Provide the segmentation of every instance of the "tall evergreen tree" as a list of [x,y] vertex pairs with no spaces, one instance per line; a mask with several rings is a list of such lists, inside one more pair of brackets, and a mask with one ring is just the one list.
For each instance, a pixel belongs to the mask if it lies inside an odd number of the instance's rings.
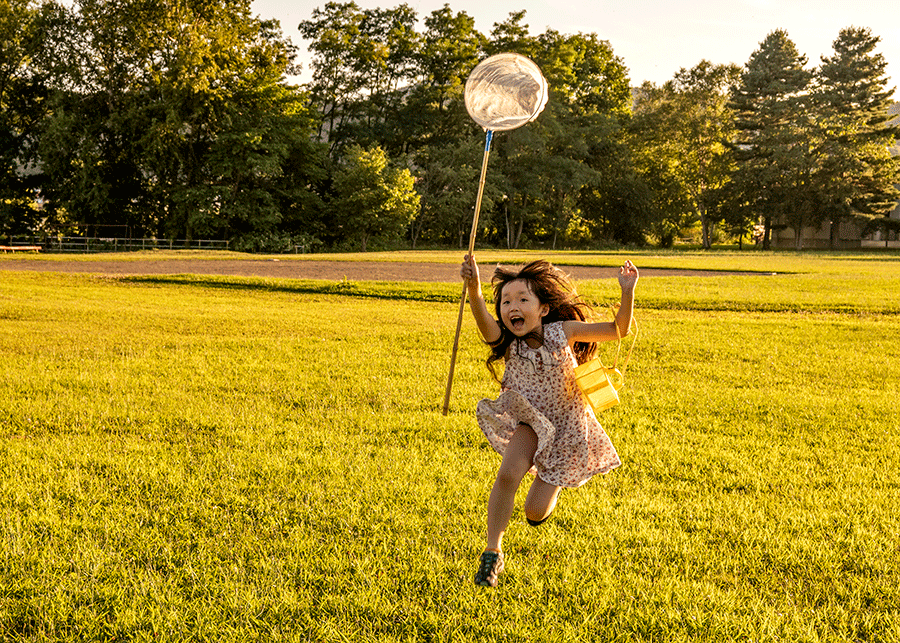
[[880,39],[865,28],[850,27],[842,30],[833,44],[833,56],[822,57],[822,64],[817,71],[817,84],[813,98],[819,127],[825,133],[822,164],[816,172],[815,181],[823,203],[821,223],[830,223],[832,247],[836,247],[840,221],[855,217],[862,225],[878,221],[896,207],[899,194],[895,187],[900,181],[900,166],[889,150],[900,134],[900,126],[889,124],[893,90],[887,88],[886,61],[875,49]]
[[802,205],[798,208],[809,187],[802,182],[808,174],[805,169],[808,158],[804,152],[810,148],[806,126],[808,111],[805,95],[812,75],[805,67],[808,59],[799,52],[784,30],[776,30],[766,37],[748,61],[737,85],[732,92],[731,107],[736,113],[735,125],[737,130],[734,149],[738,166],[733,178],[739,191],[749,196],[749,209],[764,220],[765,228],[764,247],[769,248],[772,223],[780,217],[802,211]]

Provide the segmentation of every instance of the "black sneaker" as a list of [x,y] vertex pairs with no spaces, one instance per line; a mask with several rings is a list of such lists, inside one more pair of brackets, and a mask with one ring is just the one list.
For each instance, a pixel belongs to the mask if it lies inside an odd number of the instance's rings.
[[502,552],[484,551],[481,556],[479,568],[474,579],[475,584],[486,587],[496,587],[498,582],[498,575],[504,571],[504,558]]

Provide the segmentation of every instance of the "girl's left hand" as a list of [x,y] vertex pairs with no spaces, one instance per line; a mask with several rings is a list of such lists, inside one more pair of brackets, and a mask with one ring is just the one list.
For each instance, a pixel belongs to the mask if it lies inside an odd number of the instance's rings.
[[639,273],[637,267],[628,259],[619,270],[618,280],[622,290],[629,289],[633,290],[639,278]]

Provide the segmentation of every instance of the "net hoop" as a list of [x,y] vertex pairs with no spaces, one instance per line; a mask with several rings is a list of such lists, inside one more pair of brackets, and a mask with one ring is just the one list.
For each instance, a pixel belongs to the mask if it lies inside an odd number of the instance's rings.
[[520,127],[533,120],[541,113],[548,101],[548,85],[539,67],[527,57],[514,53],[500,53],[485,59],[474,68],[466,82],[464,96],[466,108],[471,118],[488,131],[506,131]]

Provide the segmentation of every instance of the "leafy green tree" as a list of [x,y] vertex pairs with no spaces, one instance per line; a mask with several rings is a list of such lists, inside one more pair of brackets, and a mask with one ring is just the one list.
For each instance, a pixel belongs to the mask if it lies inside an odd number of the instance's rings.
[[732,171],[732,155],[728,144],[733,138],[733,117],[727,106],[729,89],[741,71],[735,66],[714,65],[704,60],[690,70],[681,69],[672,80],[660,87],[645,83],[636,102],[633,128],[635,139],[641,147],[647,181],[655,183],[658,196],[655,211],[661,214],[658,235],[666,246],[672,243],[676,225],[684,226],[686,214],[701,222],[703,247],[711,248],[711,230],[723,211],[718,202]]
[[408,5],[402,4],[393,9],[362,9],[354,2],[328,2],[324,8],[314,10],[310,19],[299,23],[300,35],[312,41],[308,48],[313,54],[313,78],[308,87],[313,105],[324,115],[318,137],[329,144],[329,153],[333,159],[341,158],[343,146],[353,143],[364,145],[378,145],[391,150],[402,150],[404,142],[396,133],[397,119],[405,100],[405,88],[415,76],[418,61],[419,37],[415,29],[417,14]]
[[[297,131],[301,134],[294,140],[287,155],[282,161],[279,175],[272,178],[272,193],[277,202],[280,216],[278,231],[290,237],[294,243],[310,248],[323,246],[329,235],[327,224],[327,210],[323,196],[325,192],[324,188],[330,180],[330,166],[325,145],[315,140],[309,135],[314,129],[312,122],[309,126],[300,126]],[[310,114],[304,110],[305,117],[310,118]]]
[[334,153],[338,146],[339,134],[345,124],[354,116],[352,106],[359,98],[363,89],[362,80],[355,70],[354,47],[360,36],[360,25],[362,17],[359,7],[353,2],[346,3],[328,2],[323,9],[318,8],[313,11],[311,18],[300,23],[299,28],[301,36],[311,41],[307,48],[313,56],[312,63],[313,74],[312,81],[307,85],[312,103],[322,114],[318,131],[318,139],[330,143],[329,154]]
[[651,195],[652,218],[648,222],[647,231],[663,247],[671,247],[681,230],[695,223],[699,219],[691,204],[687,179],[681,169],[681,152],[686,142],[679,115],[685,98],[678,93],[672,80],[660,87],[646,81],[636,93],[634,118],[630,124],[629,131],[637,167]]
[[0,0],[0,233],[10,235],[30,232],[38,226],[41,213],[36,204],[39,189],[40,171],[35,165],[39,125],[46,114],[48,93],[45,77],[36,63],[43,45],[43,25],[40,9],[27,0]]
[[[631,94],[625,64],[614,53],[609,43],[600,39],[594,33],[565,35],[551,29],[526,42],[520,30],[522,16],[512,13],[510,20],[495,29],[496,49],[512,45],[518,38],[520,50],[532,56],[547,77],[550,93],[548,106],[538,120],[528,127],[533,129],[535,154],[519,167],[522,176],[517,183],[523,187],[523,198],[517,198],[514,190],[507,204],[512,212],[518,211],[527,216],[534,235],[547,241],[554,247],[572,222],[591,229],[597,237],[634,240],[640,237],[629,220],[633,220],[632,201],[623,193],[626,189],[622,174],[630,172],[630,160],[622,126],[630,114]],[[531,196],[535,188],[541,190],[537,196]]]
[[[733,178],[741,192],[750,195],[749,208],[756,216],[762,217],[765,227],[764,247],[769,248],[771,225],[782,216],[801,216],[809,211],[812,191],[808,180],[810,164],[808,151],[814,148],[807,125],[808,108],[806,94],[812,75],[805,67],[807,60],[798,50],[785,31],[777,30],[768,35],[752,55],[732,93],[731,107],[736,113],[735,125],[737,130],[733,148],[738,166]],[[795,221],[799,237],[800,221]]]
[[464,12],[453,13],[448,4],[442,8],[434,11],[424,19],[425,31],[421,38],[421,47],[417,57],[418,65],[418,77],[422,84],[436,91],[435,101],[437,109],[444,109],[451,100],[458,98],[469,74],[479,61],[479,55],[485,45],[485,39],[474,27],[474,19]]
[[[368,25],[384,23],[374,16],[407,15],[403,4],[397,10],[363,11],[354,3],[329,3],[300,25],[301,34],[312,41],[314,74],[310,89],[313,102],[324,116],[321,137],[330,144],[332,158],[341,158],[341,146],[352,142],[367,148],[376,144],[397,160],[413,159],[423,203],[410,232],[412,238],[456,240],[467,231],[476,184],[463,188],[462,181],[479,163],[462,153],[483,138],[478,127],[467,117],[462,100],[465,79],[483,56],[509,50],[530,56],[544,69],[550,85],[551,105],[537,122],[513,132],[495,134],[481,219],[496,239],[515,248],[525,236],[556,244],[571,220],[593,224],[598,211],[584,211],[584,203],[594,208],[602,199],[583,199],[585,192],[598,189],[618,190],[619,169],[603,178],[595,167],[616,168],[616,159],[591,156],[602,150],[615,154],[624,149],[620,121],[629,115],[630,93],[625,65],[596,34],[565,36],[551,30],[536,39],[529,34],[524,11],[513,12],[485,38],[474,29],[474,20],[465,13],[454,13],[447,4],[424,19],[425,31],[420,36],[404,30],[405,37],[392,40]],[[407,52],[416,46],[414,74],[401,64],[391,68],[407,70],[392,76],[410,83],[402,92],[390,94],[368,81],[371,62],[394,51]],[[390,95],[394,102],[383,118],[369,118],[381,97]],[[612,134],[619,138],[615,146],[596,139]],[[619,203],[607,210],[612,217],[621,217]],[[451,215],[451,203],[464,209]],[[376,40],[384,46],[380,50],[371,42]],[[397,61],[410,60],[404,52]]]
[[71,9],[58,8],[53,31],[54,111],[45,122],[40,154],[50,179],[46,185],[54,203],[87,224],[128,226],[133,233],[192,238],[210,236],[229,238],[274,228],[281,221],[283,200],[282,163],[298,149],[309,149],[306,139],[311,126],[302,93],[282,81],[293,68],[294,49],[273,22],[250,17],[249,2],[173,0],[161,3],[78,0]]
[[370,240],[375,239],[390,242],[401,238],[416,214],[420,198],[414,188],[414,178],[407,168],[398,169],[391,166],[386,153],[379,148],[366,149],[355,145],[349,148],[345,159],[335,173],[334,182],[335,199],[333,207],[338,217],[338,223],[343,229],[343,238],[359,241],[361,251],[366,252]]
[[549,29],[538,37],[532,48],[535,59],[541,67],[551,88],[551,98],[555,103],[564,105],[573,116],[604,114],[616,118],[628,117],[631,112],[631,89],[626,67],[623,60],[615,54],[609,42],[599,39],[596,33],[564,35]]
[[580,194],[585,187],[596,183],[599,179],[598,173],[587,163],[590,137],[596,132],[581,127],[582,122],[579,118],[562,119],[557,116],[561,112],[568,116],[565,106],[553,104],[547,107],[539,123],[535,123],[534,132],[540,136],[541,145],[538,149],[533,168],[536,175],[536,183],[540,190],[544,211],[541,223],[545,236],[549,235],[551,248],[555,250],[560,239],[565,240],[567,231],[573,221],[583,219],[579,203]]
[[69,216],[97,233],[97,226],[121,226],[118,231],[146,228],[141,208],[146,192],[137,160],[136,141],[141,137],[144,127],[135,99],[144,76],[141,71],[144,48],[135,46],[135,30],[126,24],[130,15],[125,7],[119,15],[110,4],[87,0],[84,5],[68,6],[48,2],[44,4],[46,35],[41,63],[51,90],[49,115],[41,124],[39,151],[40,163],[46,176],[41,188],[51,217],[67,210]]
[[285,73],[292,70],[293,47],[283,39],[278,24],[251,18],[248,5],[199,3],[195,6],[177,3],[158,19],[160,24],[170,36],[168,47],[156,55],[161,63],[153,73],[147,92],[151,100],[145,106],[149,123],[142,141],[143,162],[154,182],[151,186],[152,197],[167,214],[165,228],[166,235],[238,237],[245,234],[274,229],[282,216],[277,197],[283,163],[296,148],[304,148],[311,123],[303,105],[303,94],[281,82]]
[[311,123],[302,104],[304,99],[294,89],[274,82],[262,85],[250,83],[233,93],[226,112],[232,126],[220,134],[208,149],[207,165],[215,183],[227,186],[227,190],[222,189],[220,221],[227,226],[226,235],[231,238],[274,231],[281,228],[288,209],[299,203],[316,202],[315,191],[302,183],[292,185],[283,180],[288,158],[303,154],[307,173],[301,178],[322,180],[321,168],[324,161],[322,153],[309,138]]
[[[458,203],[477,187],[477,175],[473,185],[461,186],[461,180],[471,172],[471,160],[467,158],[459,167],[451,165],[462,160],[462,150],[478,146],[478,129],[467,116],[463,102],[463,89],[466,78],[479,60],[485,38],[474,29],[474,20],[465,13],[454,13],[447,4],[424,19],[425,31],[420,36],[410,29],[416,17],[405,4],[396,9],[363,11],[354,3],[329,3],[313,12],[312,18],[300,24],[301,35],[312,40],[314,78],[309,87],[313,104],[324,116],[319,138],[328,142],[331,158],[341,159],[343,145],[378,146],[395,159],[414,158],[423,203],[410,232],[414,242],[421,238],[456,239],[459,220],[471,215],[471,204]],[[394,80],[391,86],[374,83],[371,70],[379,67]],[[379,26],[390,22],[396,26],[394,38]],[[448,204],[455,203],[463,208],[451,214]]]
[[[506,243],[517,248],[524,234],[555,245],[572,220],[585,221],[597,231],[602,227],[598,204],[614,200],[610,193],[585,197],[598,189],[616,191],[619,184],[607,173],[616,163],[597,154],[621,149],[621,120],[627,117],[631,100],[626,69],[607,42],[599,40],[595,34],[562,35],[552,29],[537,37],[529,37],[523,11],[512,13],[507,21],[494,25],[487,51],[517,51],[533,58],[547,78],[550,94],[548,106],[535,122],[496,139],[498,173],[504,178],[497,180],[506,198],[499,201]],[[613,226],[607,226],[599,234],[607,234]],[[619,216],[610,210],[611,218]],[[608,140],[612,135],[618,142]]]
[[510,13],[505,21],[494,24],[485,48],[485,54],[490,55],[508,52],[521,54],[530,58],[534,58],[534,51],[535,41],[530,35],[529,27],[524,21],[527,10],[518,10]]
[[[538,38],[535,56],[547,76],[550,89],[550,104],[546,121],[547,131],[555,133],[547,148],[566,160],[552,163],[560,167],[577,162],[580,171],[572,173],[574,180],[563,191],[569,196],[578,181],[582,183],[561,222],[574,220],[586,222],[597,239],[633,243],[642,241],[647,212],[646,187],[634,169],[634,160],[624,127],[631,115],[631,91],[626,67],[607,41],[600,40],[595,34],[579,34],[564,36],[550,30]],[[558,190],[550,190],[550,203],[561,194]]]
[[357,117],[350,123],[353,141],[364,146],[379,145],[391,154],[404,153],[408,142],[404,134],[402,114],[406,102],[407,90],[416,72],[420,37],[415,28],[418,14],[405,3],[391,9],[372,9],[363,11],[362,31],[366,38],[362,39],[371,43],[362,60],[358,60],[365,78],[366,98],[360,104]]
[[522,128],[500,133],[494,137],[493,150],[491,154],[491,180],[502,193],[501,201],[503,220],[503,230],[501,234],[509,248],[518,248],[524,236],[546,236],[545,222],[548,214],[543,201],[543,187],[540,180],[546,158],[545,151],[546,137],[536,121]]
[[588,164],[596,173],[597,179],[584,188],[579,197],[579,206],[584,218],[592,227],[595,239],[602,242],[614,242],[622,244],[643,244],[653,221],[653,203],[654,193],[647,181],[638,171],[638,162],[621,126],[616,120],[602,119],[597,128],[608,133],[592,141],[589,151]]
[[[421,238],[443,243],[455,243],[460,249],[465,246],[471,226],[483,156],[483,142],[473,136],[453,144],[422,147],[415,155],[415,163],[418,168],[416,185],[421,198],[419,211],[409,229],[414,248]],[[485,183],[478,227],[482,230],[491,227],[493,207],[502,197],[496,177],[496,170],[489,166],[489,179]]]
[[[544,211],[540,224],[553,247],[572,222],[594,228],[600,236],[610,235],[611,226],[602,223],[604,218],[597,206],[616,198],[612,193],[621,185],[611,177],[613,161],[597,155],[623,151],[622,123],[628,119],[631,97],[626,68],[607,42],[599,39],[596,34],[564,35],[549,29],[536,38],[530,49],[547,79],[550,90],[550,102],[534,129],[543,136],[539,158],[533,166],[537,174],[536,183],[542,187],[541,203]],[[590,194],[601,189],[603,194]],[[618,216],[610,210],[611,218]]]
[[446,4],[442,9],[434,11],[423,20],[426,30],[422,35],[415,83],[409,90],[397,127],[405,142],[405,150],[412,152],[423,146],[443,146],[454,147],[460,139],[477,137],[477,130],[466,112],[463,99],[464,87],[467,77],[479,62],[486,38],[474,29],[474,19],[462,11],[454,14]]
[[863,225],[883,219],[896,207],[899,194],[895,187],[900,181],[900,165],[889,149],[900,135],[900,126],[890,124],[893,89],[887,89],[886,62],[875,50],[880,39],[865,28],[851,27],[842,30],[833,44],[834,55],[822,58],[822,64],[817,71],[817,83],[810,101],[815,110],[816,123],[822,134],[822,162],[816,169],[814,180],[822,206],[816,223],[830,223],[831,246],[835,247],[841,220],[853,218]]

